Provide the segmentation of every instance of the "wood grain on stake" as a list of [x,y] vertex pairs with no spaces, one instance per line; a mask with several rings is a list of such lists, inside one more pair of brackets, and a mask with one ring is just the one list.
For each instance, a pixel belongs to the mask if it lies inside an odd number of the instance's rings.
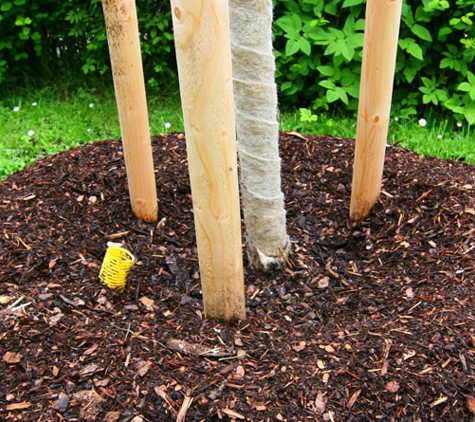
[[233,105],[232,82],[228,8],[226,0],[174,0],[172,4],[174,32],[189,165],[196,233],[205,311],[206,317],[227,320],[245,318],[243,270],[235,129]]
[[368,0],[366,8],[366,18],[358,116],[353,178],[350,211],[350,219],[355,220],[360,220],[366,217],[379,196],[380,192],[390,113],[396,56],[402,4],[402,0]]
[[114,83],[115,93],[118,110],[120,127],[124,152],[130,197],[133,213],[139,218],[151,223],[158,220],[158,207],[147,106],[139,37],[135,0],[103,0],[103,5]]

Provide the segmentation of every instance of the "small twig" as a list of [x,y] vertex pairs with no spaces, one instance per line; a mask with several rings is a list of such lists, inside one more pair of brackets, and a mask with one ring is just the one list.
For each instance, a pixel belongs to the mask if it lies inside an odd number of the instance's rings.
[[149,232],[136,228],[132,226],[128,226],[128,228],[138,234],[145,235],[145,236],[149,236]]
[[[128,328],[124,328],[111,324],[110,326],[120,330],[124,331],[129,334],[136,335],[134,338],[137,338],[144,341],[148,341],[157,344],[165,349],[167,349],[167,346],[160,342],[155,340],[146,338],[143,336],[138,335],[136,332],[130,330],[130,323]],[[126,337],[127,339],[127,334]]]
[[236,356],[231,356],[219,358],[218,361],[232,360],[236,359],[240,359],[246,356],[247,355],[234,355]]
[[329,258],[325,265],[325,269],[329,272],[331,276],[335,278],[339,278],[339,274],[332,269],[331,266],[333,259]]
[[288,258],[281,247],[278,248],[278,249],[282,258],[283,258],[286,263],[288,267],[288,268],[292,269],[293,265],[291,261]]
[[285,133],[292,136],[296,137],[308,142],[308,138],[307,138],[301,134],[297,132],[293,131],[289,131],[291,132],[283,132]]
[[124,339],[124,343],[126,342],[129,334],[130,333],[134,334],[130,331],[131,324],[129,323],[128,327],[126,331],[126,334]]
[[9,311],[14,312],[21,310],[25,308],[31,304],[31,302],[27,302],[27,303],[20,305],[14,308],[9,309],[11,310]]
[[163,387],[155,387],[154,389],[157,395],[163,399],[169,406],[171,411],[176,414],[177,413],[175,409],[176,404],[173,400],[168,394]]
[[186,414],[193,401],[193,397],[191,397],[187,395],[185,395],[184,399],[176,418],[176,422],[182,422],[186,419]]
[[10,305],[9,305],[7,309],[12,310],[12,308],[13,308],[24,299],[24,296],[22,296],[15,301],[15,302]]

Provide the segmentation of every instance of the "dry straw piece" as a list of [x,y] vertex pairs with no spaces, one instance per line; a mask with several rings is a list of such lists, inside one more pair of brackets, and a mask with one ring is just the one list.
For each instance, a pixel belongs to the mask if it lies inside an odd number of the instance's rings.
[[128,275],[132,266],[135,261],[135,258],[133,254],[119,244],[109,242],[107,250],[100,270],[99,277],[100,281],[109,288],[116,289],[122,292],[125,288]]

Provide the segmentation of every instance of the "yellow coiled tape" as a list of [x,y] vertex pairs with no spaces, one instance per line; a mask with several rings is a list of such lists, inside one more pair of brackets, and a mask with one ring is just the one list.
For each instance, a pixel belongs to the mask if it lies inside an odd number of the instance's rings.
[[118,289],[121,293],[125,288],[128,275],[132,266],[135,261],[134,255],[120,244],[110,242],[106,251],[99,274],[99,278],[102,283],[108,287],[114,289]]

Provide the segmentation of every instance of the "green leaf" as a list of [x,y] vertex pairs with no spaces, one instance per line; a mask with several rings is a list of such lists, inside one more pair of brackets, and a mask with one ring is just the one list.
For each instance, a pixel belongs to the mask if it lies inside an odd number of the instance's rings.
[[352,60],[355,52],[354,48],[353,48],[346,43],[344,44],[342,44],[341,53],[349,63]]
[[14,5],[10,2],[4,2],[0,7],[0,11],[5,12],[9,11],[12,7]]
[[432,37],[429,31],[424,27],[418,24],[415,24],[410,28],[412,33],[419,37],[421,39],[430,42],[432,42]]
[[[337,96],[337,99],[339,99],[347,105],[348,105],[349,101],[346,91],[341,87],[337,87],[335,91],[334,91]],[[327,99],[328,97],[328,92],[327,94]],[[330,99],[329,102],[331,102]],[[330,90],[329,92],[331,92]]]
[[351,61],[353,57],[355,52],[354,48],[349,46],[346,39],[337,39],[329,44],[325,51],[324,50],[324,55],[329,55],[333,54],[336,56],[342,55],[347,61]]
[[300,36],[300,32],[302,27],[302,23],[300,17],[296,13],[291,15],[286,15],[280,18],[274,23],[278,26],[285,31],[286,37],[292,39],[296,39]]
[[17,17],[16,22],[15,20],[15,25],[18,26],[28,25],[32,23],[32,20],[28,17]]
[[338,92],[334,90],[328,90],[326,94],[327,99],[329,103],[335,102],[336,101],[340,98]]
[[311,45],[308,40],[303,37],[300,37],[298,40],[298,44],[301,51],[305,53],[306,55],[310,56],[311,52]]
[[358,98],[359,96],[359,91],[360,85],[358,80],[357,82],[349,86],[345,87],[348,94],[354,98]]
[[471,86],[475,88],[475,74],[469,71],[468,70],[467,74],[469,82],[471,85]]
[[448,100],[448,93],[446,90],[438,89],[435,92],[437,96],[438,99],[442,102],[444,102]]
[[362,33],[355,33],[348,37],[348,44],[352,47],[358,48],[362,48],[363,47],[364,39],[364,34]]
[[324,80],[319,82],[319,85],[330,90],[334,90],[336,87],[335,83],[333,81],[329,80]]
[[471,85],[467,82],[463,82],[456,88],[459,90],[465,92],[467,92],[471,100],[475,100],[475,86]]
[[332,1],[326,1],[325,4],[324,11],[329,14],[335,16],[336,16],[339,8],[337,5],[339,1],[340,0],[334,0]]
[[409,66],[404,68],[403,73],[407,81],[407,82],[411,83],[415,78],[417,74],[418,70],[416,68],[410,67]]
[[281,91],[285,91],[291,89],[293,84],[292,83],[291,81],[287,81],[282,84],[281,85],[280,87]]
[[325,76],[329,77],[334,75],[334,68],[330,66],[318,66],[317,69],[323,76]]
[[405,2],[403,2],[401,16],[403,22],[409,27],[414,23],[414,19],[411,7]]
[[467,13],[467,15],[466,15],[461,18],[464,23],[468,25],[473,25],[473,23],[471,19],[469,18],[474,15],[472,14],[474,13]]
[[345,0],[342,6],[344,8],[354,6],[365,3],[365,0]]
[[454,67],[454,60],[451,58],[443,58],[440,63],[440,67],[441,69],[445,68],[449,67],[447,68],[453,69]]
[[440,39],[444,38],[449,35],[453,32],[452,28],[451,28],[448,26],[443,26],[443,27],[439,29],[438,35],[438,39]]
[[406,50],[409,54],[421,61],[423,60],[423,52],[421,47],[416,43],[414,39],[410,38],[405,38],[407,39],[400,39],[399,41],[399,45],[402,49]]
[[285,53],[287,57],[291,56],[298,52],[300,50],[300,46],[298,40],[293,39],[289,39],[286,44]]
[[354,30],[357,31],[364,31],[365,27],[365,21],[364,19],[360,19],[355,22]]
[[465,109],[464,114],[464,116],[469,124],[472,125],[475,123],[475,108],[471,107],[473,108],[469,108]]
[[435,81],[434,79],[430,79],[426,77],[421,77],[421,80],[426,87],[430,87],[430,86],[434,87],[435,85]]
[[314,44],[319,45],[327,45],[332,41],[333,37],[326,31],[319,27],[318,27],[313,30],[314,31],[307,32],[308,37],[314,41]]
[[459,90],[465,92],[469,92],[471,89],[471,85],[467,82],[463,82],[456,88]]

